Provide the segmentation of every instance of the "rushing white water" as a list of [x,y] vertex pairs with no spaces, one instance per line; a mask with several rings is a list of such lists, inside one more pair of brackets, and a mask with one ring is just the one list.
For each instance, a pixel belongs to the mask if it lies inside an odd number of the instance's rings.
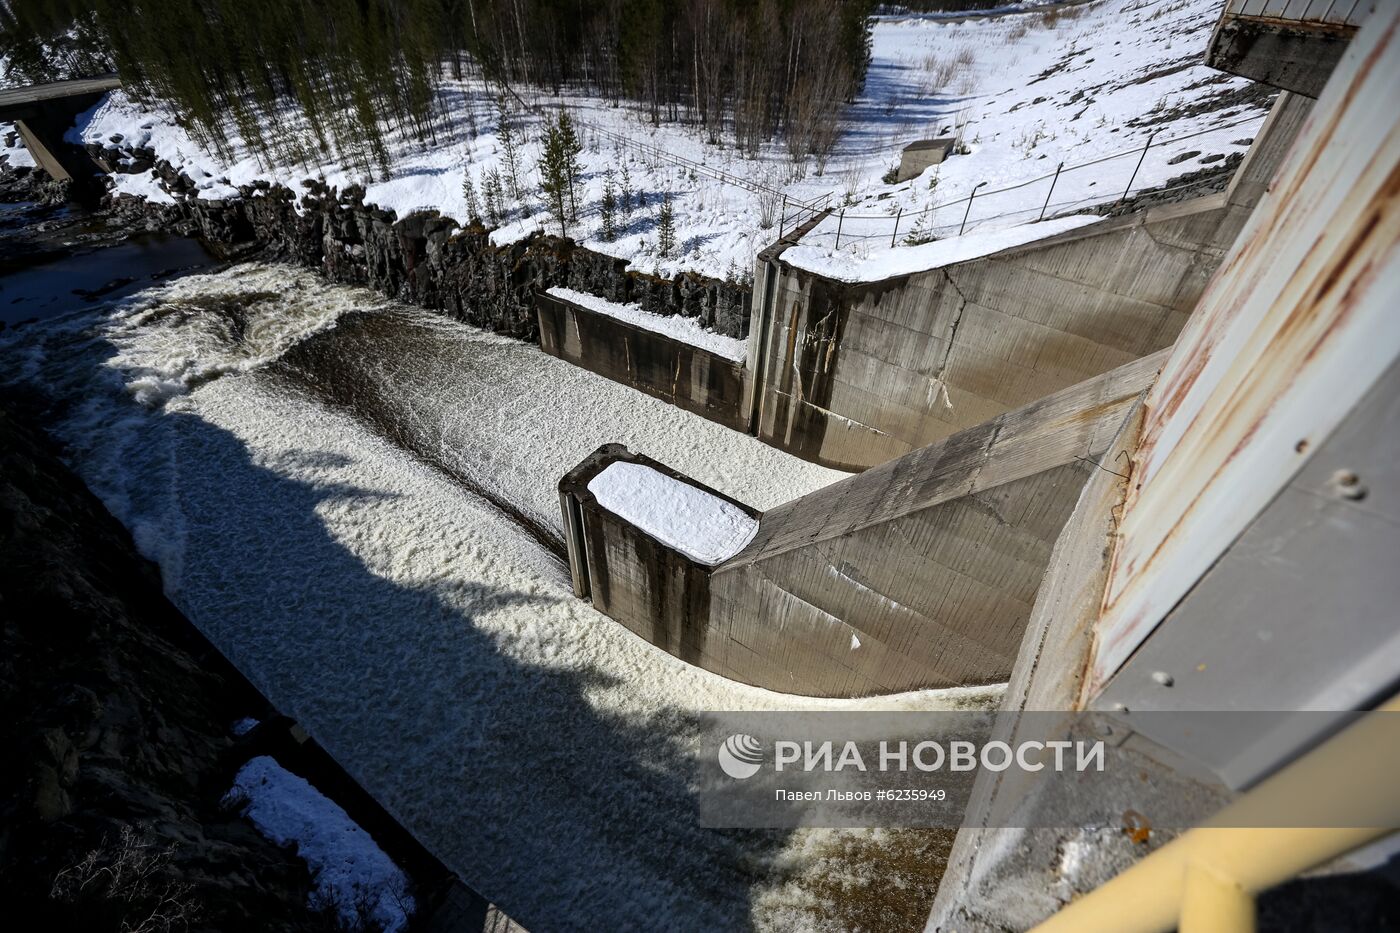
[[[622,442],[759,508],[769,507],[840,476],[513,342],[284,267],[245,266],[152,289],[110,311],[86,313],[20,329],[0,339],[7,377],[55,400],[50,423],[79,472],[160,566],[171,597],[285,713],[294,717],[432,849],[483,894],[533,929],[731,928],[748,924],[787,927],[813,918],[811,872],[838,873],[854,859],[842,833],[722,833],[697,828],[687,781],[691,757],[706,753],[687,738],[686,713],[701,709],[937,708],[985,701],[989,691],[918,693],[865,701],[812,700],[746,687],[697,669],[647,644],[572,596],[558,550],[557,478],[603,442]],[[867,832],[863,846],[886,844]]]

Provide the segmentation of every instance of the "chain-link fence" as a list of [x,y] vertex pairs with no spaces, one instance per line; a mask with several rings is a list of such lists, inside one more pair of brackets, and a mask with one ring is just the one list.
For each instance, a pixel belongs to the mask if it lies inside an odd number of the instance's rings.
[[[1227,144],[1242,145],[1264,119],[1261,115],[1166,139],[1151,135],[1142,147],[1069,166],[1060,163],[1054,171],[1013,185],[987,190],[988,181],[977,184],[968,195],[914,211],[896,207],[885,213],[860,213],[844,210],[834,211],[801,238],[804,244],[839,249],[864,243],[875,246],[913,245],[984,229],[997,229],[1122,201],[1149,190],[1167,196],[1176,191],[1188,196],[1191,189],[1220,181],[1216,175],[1168,184],[1171,177],[1189,175],[1226,159],[1220,152]],[[1199,160],[1204,149],[1211,153]]]

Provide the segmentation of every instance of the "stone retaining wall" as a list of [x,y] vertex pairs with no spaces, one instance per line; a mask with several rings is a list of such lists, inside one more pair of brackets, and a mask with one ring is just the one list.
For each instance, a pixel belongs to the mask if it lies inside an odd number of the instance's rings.
[[521,339],[538,341],[533,292],[561,285],[619,302],[638,304],[655,314],[682,314],[719,333],[741,339],[747,336],[750,291],[746,286],[685,272],[668,279],[628,269],[628,262],[579,246],[569,239],[538,233],[504,247],[492,244],[485,228],[463,226],[430,210],[403,217],[364,202],[364,189],[354,186],[338,191],[318,182],[306,181],[300,197],[286,187],[261,182],[240,188],[239,198],[217,201],[194,198],[195,184],[148,149],[91,146],[90,153],[117,173],[155,172],[178,200],[172,205],[157,205],[127,197],[117,198],[115,208],[139,225],[199,236],[226,258],[278,258],[318,270],[335,282],[371,287],[394,298],[444,312],[461,321]]

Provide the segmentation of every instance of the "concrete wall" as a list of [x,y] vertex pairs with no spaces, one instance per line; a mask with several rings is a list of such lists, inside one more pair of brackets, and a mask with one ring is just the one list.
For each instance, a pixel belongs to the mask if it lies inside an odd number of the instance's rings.
[[[1155,797],[1198,774],[1200,793],[1225,799],[1317,744],[1316,719],[1211,748],[1209,727],[1160,734],[1147,720],[1155,710],[1369,710],[1394,693],[1400,681],[1400,637],[1395,629],[1398,459],[1400,332],[1394,325],[1400,279],[1376,271],[1393,270],[1400,245],[1395,190],[1400,149],[1393,95],[1400,72],[1400,13],[1392,9],[1363,28],[1318,102],[1317,112],[1217,276],[1137,414],[1114,443],[1112,462],[1129,464],[1130,479],[1096,473],[1058,542],[1004,700],[1004,710],[1121,708],[1131,731],[1117,730],[1114,740],[1154,749],[1158,763],[1120,782],[1135,811],[1153,814]],[[926,926],[931,933],[987,933],[1029,928],[1170,840],[1155,827],[1146,845],[1127,845],[1109,808],[1103,830],[991,828],[987,814],[1008,802],[1044,812],[1045,800],[1028,799],[1011,774],[982,772]],[[1383,868],[1395,845],[1274,889],[1282,903],[1261,929],[1312,929],[1326,915],[1346,929],[1380,929],[1372,897],[1396,898]],[[1306,904],[1309,883],[1370,869],[1316,904]],[[1327,764],[1308,773],[1309,788],[1330,784]],[[1144,588],[1131,606],[1121,599],[1135,582]],[[1117,649],[1114,643],[1136,629],[1137,637]]]
[[[1335,22],[1284,18],[1280,9],[1273,9],[1267,16],[1241,15],[1230,10],[1224,11],[1212,35],[1205,62],[1213,68],[1316,99],[1357,31],[1357,23]],[[1363,14],[1357,13],[1355,18],[1359,21]],[[1326,5],[1318,4],[1318,9],[1325,9]]]
[[544,293],[537,293],[534,298],[542,350],[552,355],[736,430],[748,431],[747,373],[743,364],[680,341],[595,312]]
[[755,540],[739,555],[713,568],[698,565],[597,506],[586,483],[613,458],[650,463],[615,446],[602,448],[568,475],[560,485],[576,591],[639,635],[692,663],[740,681],[785,692],[830,696],[881,694],[917,688],[997,682],[1007,678],[1054,542],[1096,463],[1160,363],[1153,355],[763,514]]
[[945,137],[920,141],[909,145],[902,150],[900,163],[896,175],[896,183],[906,181],[919,175],[928,168],[942,163],[951,151],[955,138]]
[[590,596],[595,607],[646,640],[691,663],[701,664],[709,615],[711,567],[696,562],[600,506],[587,487],[589,482],[610,463],[621,461],[642,464],[729,501],[753,516],[759,512],[646,457],[629,452],[623,445],[611,444],[599,448],[560,481],[559,489],[575,591],[580,596]]
[[845,469],[868,468],[1172,344],[1311,106],[1306,99],[1284,95],[1227,192],[1120,217],[983,258],[873,283],[845,284],[785,265],[778,250],[759,258],[751,356],[759,384],[756,434],[763,439],[810,460]]

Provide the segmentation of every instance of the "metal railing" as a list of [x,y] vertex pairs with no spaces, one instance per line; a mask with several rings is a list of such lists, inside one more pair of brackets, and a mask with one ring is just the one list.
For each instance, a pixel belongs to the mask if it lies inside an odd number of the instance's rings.
[[[779,237],[826,211],[831,214],[802,236],[802,243],[839,249],[866,242],[894,247],[956,236],[979,229],[1010,226],[1120,201],[1148,190],[1163,194],[1196,188],[1219,180],[1213,177],[1166,187],[1157,182],[1135,186],[1139,177],[1160,177],[1161,169],[1196,156],[1169,148],[1192,139],[1245,126],[1259,127],[1265,118],[1264,113],[1160,141],[1155,130],[1142,147],[1067,166],[1061,161],[1053,172],[990,191],[982,190],[989,182],[979,182],[968,195],[916,211],[897,210],[892,214],[859,214],[831,209],[834,191],[804,201],[790,196],[779,188],[702,163],[611,130],[571,113],[576,124],[621,147],[755,194],[774,205]],[[524,109],[542,117],[549,111],[564,109],[562,104],[532,105],[513,94]],[[1025,198],[1025,189],[1045,183],[1045,198]],[[1184,166],[1183,173],[1209,166]],[[1149,164],[1149,154],[1164,164]]]
[[[1200,155],[1177,144],[1246,126],[1259,127],[1265,118],[1262,114],[1163,140],[1154,131],[1143,146],[1069,166],[1061,162],[1053,172],[991,190],[983,190],[989,182],[979,182],[967,195],[915,211],[899,208],[884,214],[859,214],[844,209],[833,213],[802,238],[804,244],[840,249],[869,241],[874,246],[910,245],[963,234],[982,228],[1004,227],[1118,202],[1147,191],[1165,194],[1219,182],[1218,176],[1191,180],[1164,188],[1159,178],[1172,172],[1175,165],[1182,165],[1181,175],[1212,165],[1186,164]],[[1043,196],[1028,189],[1043,188]]]
[[[1163,933],[1176,927],[1182,933],[1253,933],[1255,912],[1254,899],[1260,892],[1400,828],[1400,797],[1395,791],[1400,751],[1392,740],[1394,730],[1377,717],[1400,715],[1400,698],[1392,700],[1253,788],[1215,816],[1156,851],[1111,880],[1069,904],[1034,929],[1031,933]],[[1339,816],[1334,825],[1263,828],[1282,814],[1298,810]]]

